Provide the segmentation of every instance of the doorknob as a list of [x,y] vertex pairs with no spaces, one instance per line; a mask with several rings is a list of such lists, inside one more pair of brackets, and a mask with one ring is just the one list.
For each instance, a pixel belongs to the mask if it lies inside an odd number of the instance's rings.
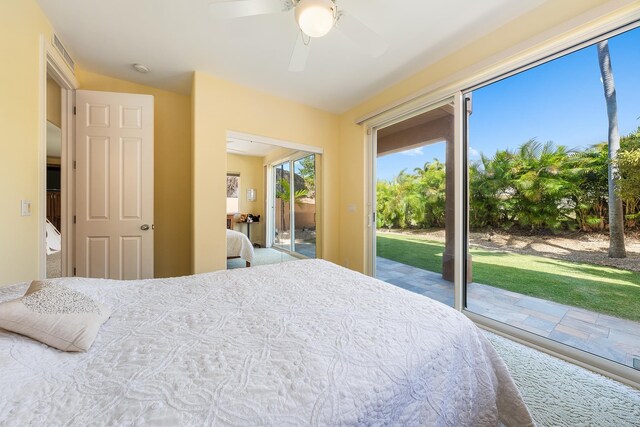
[[148,224],[144,224],[139,228],[144,231],[149,230],[150,226]]

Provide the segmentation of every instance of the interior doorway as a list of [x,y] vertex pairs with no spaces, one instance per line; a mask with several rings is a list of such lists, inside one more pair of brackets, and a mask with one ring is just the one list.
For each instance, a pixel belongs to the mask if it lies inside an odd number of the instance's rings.
[[40,49],[41,65],[39,77],[40,85],[40,159],[39,172],[38,221],[40,232],[40,242],[38,253],[39,277],[44,278],[62,277],[74,275],[73,264],[75,254],[73,242],[74,180],[73,167],[74,153],[74,105],[75,91],[79,86],[72,69],[52,41],[40,35]]

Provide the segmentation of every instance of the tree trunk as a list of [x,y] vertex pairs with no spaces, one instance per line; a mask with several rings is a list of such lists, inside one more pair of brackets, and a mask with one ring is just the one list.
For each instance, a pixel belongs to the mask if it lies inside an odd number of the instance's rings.
[[615,181],[617,173],[615,162],[620,145],[620,139],[618,127],[616,93],[608,45],[608,41],[604,40],[597,45],[599,64],[602,78],[607,109],[609,127],[608,132],[608,154],[609,158],[608,175],[608,188],[609,226],[610,242],[608,255],[612,258],[625,258],[626,254],[624,236],[624,228],[622,202],[616,191],[616,185]]

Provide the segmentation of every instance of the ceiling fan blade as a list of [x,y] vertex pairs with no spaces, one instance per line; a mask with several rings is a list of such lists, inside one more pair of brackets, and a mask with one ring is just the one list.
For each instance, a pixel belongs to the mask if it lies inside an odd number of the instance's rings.
[[216,19],[229,19],[250,16],[282,12],[289,10],[293,7],[291,0],[225,0],[223,1],[214,1],[209,4],[210,11]]
[[304,37],[301,30],[298,35],[290,61],[289,67],[289,71],[294,72],[300,72],[304,70],[306,65],[307,60],[310,52],[310,39],[305,43]]
[[389,46],[388,42],[370,28],[351,15],[342,12],[336,24],[336,28],[355,43],[374,57],[378,57],[385,53]]

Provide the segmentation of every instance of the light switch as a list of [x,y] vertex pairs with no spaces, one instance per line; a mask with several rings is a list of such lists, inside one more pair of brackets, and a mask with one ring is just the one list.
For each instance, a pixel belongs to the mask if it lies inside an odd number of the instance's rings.
[[352,213],[356,212],[356,204],[352,203],[351,203],[347,205],[347,211]]
[[31,216],[31,201],[29,200],[21,200],[21,215],[24,216]]

